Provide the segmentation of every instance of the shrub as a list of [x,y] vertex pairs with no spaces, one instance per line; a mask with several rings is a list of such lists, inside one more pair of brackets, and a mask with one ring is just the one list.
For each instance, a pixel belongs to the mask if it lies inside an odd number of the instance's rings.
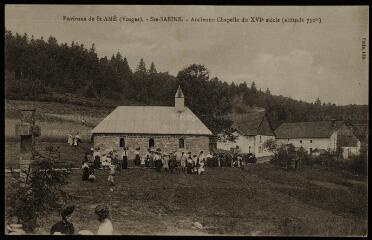
[[297,157],[295,148],[293,144],[285,144],[287,145],[282,145],[275,150],[274,152],[274,156],[271,161],[271,163],[275,164],[275,166],[279,168],[283,168],[287,170],[291,169],[293,165],[293,163],[296,159]]
[[37,223],[37,218],[46,214],[50,210],[59,208],[68,199],[72,199],[71,195],[63,191],[62,187],[67,184],[66,178],[70,172],[68,168],[64,170],[58,170],[58,164],[57,160],[58,152],[52,147],[49,146],[47,150],[49,152],[49,156],[43,156],[36,152],[34,152],[35,161],[32,165],[32,167],[27,170],[22,169],[22,172],[25,176],[25,178],[21,178],[13,173],[13,179],[17,181],[12,182],[12,190],[9,195],[9,212],[10,216],[17,216],[20,223],[24,225],[24,230],[28,232],[33,231]]

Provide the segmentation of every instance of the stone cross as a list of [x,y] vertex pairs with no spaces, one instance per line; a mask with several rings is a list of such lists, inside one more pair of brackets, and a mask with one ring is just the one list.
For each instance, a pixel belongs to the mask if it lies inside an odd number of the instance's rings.
[[35,108],[24,108],[20,110],[22,114],[21,118],[21,122],[16,125],[15,131],[16,135],[21,137],[20,148],[19,162],[20,168],[20,174],[21,178],[25,178],[27,174],[23,173],[23,169],[24,170],[28,171],[34,159],[33,155],[33,151],[34,147],[35,137],[40,136],[40,127],[35,124]]

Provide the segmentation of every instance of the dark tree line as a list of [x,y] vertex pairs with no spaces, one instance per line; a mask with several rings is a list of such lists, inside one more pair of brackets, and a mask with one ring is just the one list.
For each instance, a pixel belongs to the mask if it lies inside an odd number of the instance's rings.
[[274,128],[284,121],[303,121],[326,120],[332,119],[358,121],[366,121],[368,114],[368,106],[353,105],[339,106],[329,103],[322,103],[319,98],[312,103],[299,101],[286,97],[272,95],[269,88],[264,91],[258,90],[254,82],[248,87],[247,83],[236,84],[223,82],[216,77],[211,77],[206,66],[193,64],[179,72],[176,77],[164,72],[158,72],[154,63],[147,65],[142,58],[134,71],[130,67],[125,56],[118,52],[110,57],[98,58],[94,44],[88,49],[82,44],[75,42],[58,44],[56,39],[51,36],[46,42],[43,38],[35,40],[33,36],[14,34],[10,31],[5,31],[5,85],[7,98],[20,99],[35,99],[39,96],[55,92],[76,94],[83,97],[94,98],[99,101],[103,99],[128,100],[134,104],[149,105],[173,105],[173,98],[178,85],[181,85],[186,97],[186,104],[213,131],[217,132],[228,126],[230,122],[218,118],[230,112],[241,113],[249,111],[255,107],[266,108]]

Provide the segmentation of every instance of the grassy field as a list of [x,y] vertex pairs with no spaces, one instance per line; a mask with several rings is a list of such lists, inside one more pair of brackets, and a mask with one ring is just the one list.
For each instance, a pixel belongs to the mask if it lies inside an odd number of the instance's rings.
[[[7,100],[5,106],[5,167],[18,167],[18,156],[20,149],[19,143],[20,137],[15,135],[15,125],[20,122],[21,113],[20,109],[27,107],[32,107],[36,109],[36,124],[41,127],[41,136],[36,139],[36,149],[43,150],[51,143],[56,147],[60,147],[61,156],[61,160],[67,162],[72,163],[74,166],[79,167],[85,151],[89,150],[91,146],[90,142],[91,132],[92,128],[102,120],[113,109],[109,107],[94,107],[51,102],[32,101],[12,100]],[[67,143],[67,135],[71,134],[75,135],[78,131],[83,143],[78,149],[72,149]],[[81,124],[81,119],[87,120],[87,125]]]
[[[320,235],[333,236],[367,235],[367,222],[366,213],[367,203],[366,180],[354,176],[331,172],[316,168],[307,168],[297,173],[290,173],[274,169],[272,164],[263,164],[251,165],[245,170],[235,168],[215,169],[207,169],[206,176],[159,173],[149,169],[131,169],[118,172],[116,178],[117,183],[111,192],[107,180],[108,173],[102,170],[96,171],[97,182],[81,182],[81,173],[77,170],[73,171],[66,189],[79,199],[70,202],[78,205],[72,220],[77,230],[88,229],[96,232],[98,225],[93,214],[96,204],[105,203],[110,207],[115,234],[186,235],[286,235],[316,236]],[[58,213],[54,211],[40,220],[39,234],[46,234],[53,223],[59,220]],[[199,229],[193,226],[192,222],[199,222],[203,227]]]

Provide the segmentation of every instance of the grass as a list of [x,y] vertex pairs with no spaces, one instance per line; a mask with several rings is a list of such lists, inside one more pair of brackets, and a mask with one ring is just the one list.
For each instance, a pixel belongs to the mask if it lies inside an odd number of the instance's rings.
[[[117,172],[115,179],[117,183],[111,192],[107,181],[108,171],[99,170],[96,174],[97,179],[95,183],[81,181],[81,172],[75,169],[69,179],[70,183],[66,186],[66,190],[79,198],[72,202],[78,206],[73,218],[74,225],[77,230],[87,229],[96,231],[98,224],[95,219],[94,208],[98,203],[106,203],[110,208],[116,234],[147,234],[156,235],[173,234],[192,235],[197,234],[208,235],[212,234],[247,235],[325,235],[330,236],[359,235],[365,235],[367,230],[367,220],[362,208],[354,213],[344,209],[353,204],[358,208],[357,202],[350,198],[342,198],[350,190],[326,189],[315,184],[308,188],[303,188],[302,182],[295,183],[289,179],[288,184],[278,184],[275,177],[277,171],[271,164],[262,164],[251,167],[248,171],[234,168],[216,169],[207,169],[207,174],[202,176],[192,175],[159,173],[149,169],[132,169]],[[52,224],[59,219],[57,212],[53,212],[41,219],[39,233],[46,233]],[[360,195],[355,195],[359,202],[367,200],[366,192],[362,191]],[[203,226],[202,230],[193,227],[193,222],[200,222]],[[264,178],[260,176],[260,172],[270,173]],[[282,181],[290,175],[283,174]],[[327,171],[323,171],[323,175],[327,175]],[[309,169],[309,174],[315,170]],[[322,205],[317,204],[322,201]]]

